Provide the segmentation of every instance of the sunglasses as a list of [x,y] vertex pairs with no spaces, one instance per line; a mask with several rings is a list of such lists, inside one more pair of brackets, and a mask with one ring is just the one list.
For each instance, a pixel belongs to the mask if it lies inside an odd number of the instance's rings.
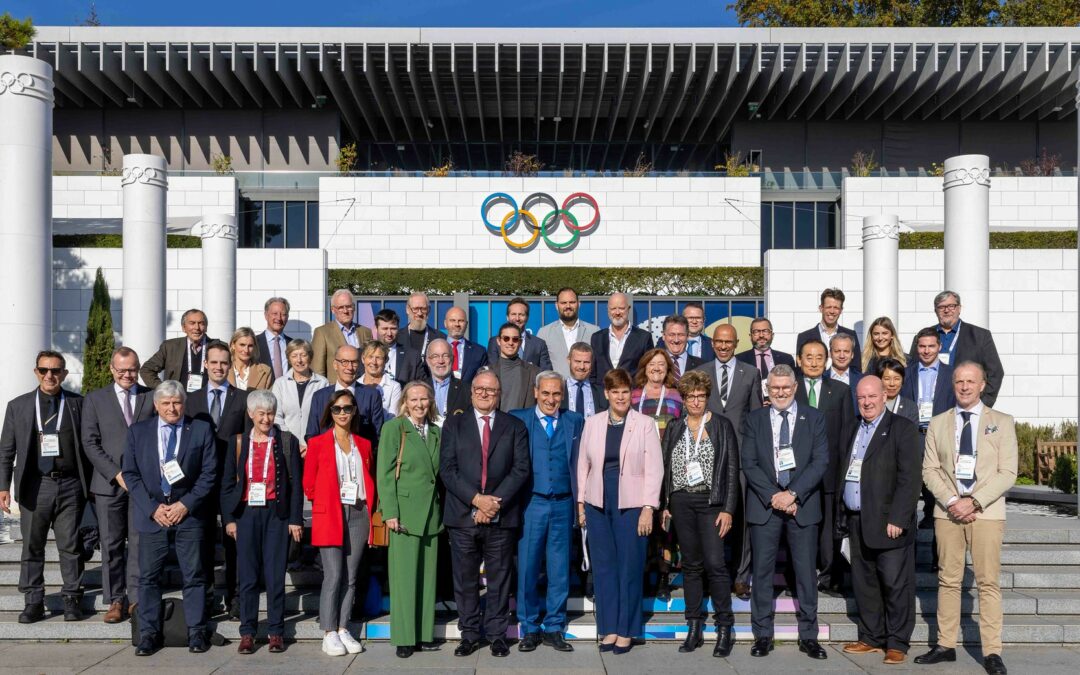
[[56,368],[36,367],[36,371],[39,375],[44,376],[47,374],[51,374],[58,377],[64,372],[65,368]]
[[521,340],[521,338],[517,336],[500,336],[500,341],[508,343],[519,343]]
[[331,413],[335,415],[346,414],[352,414],[355,410],[355,406],[351,405],[335,405],[330,408]]

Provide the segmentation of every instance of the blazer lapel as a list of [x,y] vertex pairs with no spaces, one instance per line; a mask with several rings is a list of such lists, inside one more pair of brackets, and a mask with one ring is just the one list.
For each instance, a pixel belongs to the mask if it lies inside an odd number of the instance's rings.
[[190,445],[191,441],[191,426],[190,422],[186,422],[183,424],[179,447],[177,448],[176,459],[177,463],[182,463],[183,459],[186,455],[186,451]]
[[[505,417],[506,413],[501,413],[497,410],[493,412],[493,418],[489,449],[489,453],[493,451],[497,445],[499,439],[505,430],[507,425]],[[491,458],[489,455],[489,463]]]
[[864,455],[864,462],[868,460],[886,441],[892,421],[892,414],[887,412],[879,424],[870,442]]
[[[634,416],[636,411],[630,410],[625,420],[625,427],[620,446],[620,467],[625,465],[625,454],[632,437],[637,430],[636,418]],[[652,420],[639,413],[637,414],[648,423],[652,424]]]

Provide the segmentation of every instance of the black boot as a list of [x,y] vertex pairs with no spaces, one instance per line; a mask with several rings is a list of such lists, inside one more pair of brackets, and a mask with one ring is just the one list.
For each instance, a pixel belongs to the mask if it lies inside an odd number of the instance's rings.
[[688,621],[688,632],[686,638],[678,650],[681,653],[689,653],[703,646],[704,642],[703,629],[703,621],[699,619]]
[[717,636],[716,644],[713,651],[713,656],[725,658],[730,655],[733,648],[734,638],[733,630],[731,626],[718,626],[716,630]]
[[657,600],[664,602],[670,601],[671,595],[670,579],[668,573],[660,573],[658,576],[658,582],[655,596]]

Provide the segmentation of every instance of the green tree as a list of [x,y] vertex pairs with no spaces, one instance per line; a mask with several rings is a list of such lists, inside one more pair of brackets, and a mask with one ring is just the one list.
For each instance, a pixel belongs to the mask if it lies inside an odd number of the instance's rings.
[[87,16],[78,24],[84,26],[96,27],[102,25],[99,14],[96,9],[96,3],[92,1],[89,4],[89,8]]
[[111,302],[107,284],[100,266],[96,273],[91,305],[88,311],[87,330],[83,353],[83,368],[82,389],[83,393],[108,385],[112,380],[110,369],[111,356],[115,348],[115,343],[111,311]]
[[12,16],[9,12],[5,12],[0,18],[0,45],[9,50],[18,49],[28,44],[33,38],[35,31],[30,17],[20,20]]
[[1080,26],[1080,0],[1006,0],[1001,11],[1001,21],[1003,25],[1023,27],[1058,26]]
[[735,10],[739,21],[744,26],[767,27],[971,27],[1004,25],[1017,26],[1074,26],[1080,24],[1080,0],[737,0],[727,8]]

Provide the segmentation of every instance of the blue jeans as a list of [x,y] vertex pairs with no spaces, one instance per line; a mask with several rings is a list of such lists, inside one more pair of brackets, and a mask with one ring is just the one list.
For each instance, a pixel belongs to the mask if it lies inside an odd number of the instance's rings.
[[638,536],[636,528],[642,508],[618,509],[618,469],[604,470],[604,507],[600,509],[588,504],[585,508],[588,544],[593,569],[597,627],[600,636],[613,634],[623,637],[643,637],[642,599],[647,537]]
[[[518,562],[519,566],[517,604],[518,619],[524,634],[540,632],[564,632],[567,624],[566,606],[569,589],[570,551],[574,509],[571,496],[549,498],[534,494],[530,498],[525,510],[522,534],[518,544]],[[538,591],[538,583],[542,570],[546,572],[547,581],[546,598],[540,598]],[[545,615],[541,621],[541,610]]]
[[203,535],[204,531],[197,519],[190,516],[179,525],[151,533],[139,533],[139,566],[140,572],[138,613],[140,634],[142,638],[155,638],[161,635],[162,628],[160,624],[161,590],[160,581],[170,547],[174,545],[183,581],[183,606],[188,629],[189,638],[204,632],[206,628],[205,605],[205,589],[201,557]]

